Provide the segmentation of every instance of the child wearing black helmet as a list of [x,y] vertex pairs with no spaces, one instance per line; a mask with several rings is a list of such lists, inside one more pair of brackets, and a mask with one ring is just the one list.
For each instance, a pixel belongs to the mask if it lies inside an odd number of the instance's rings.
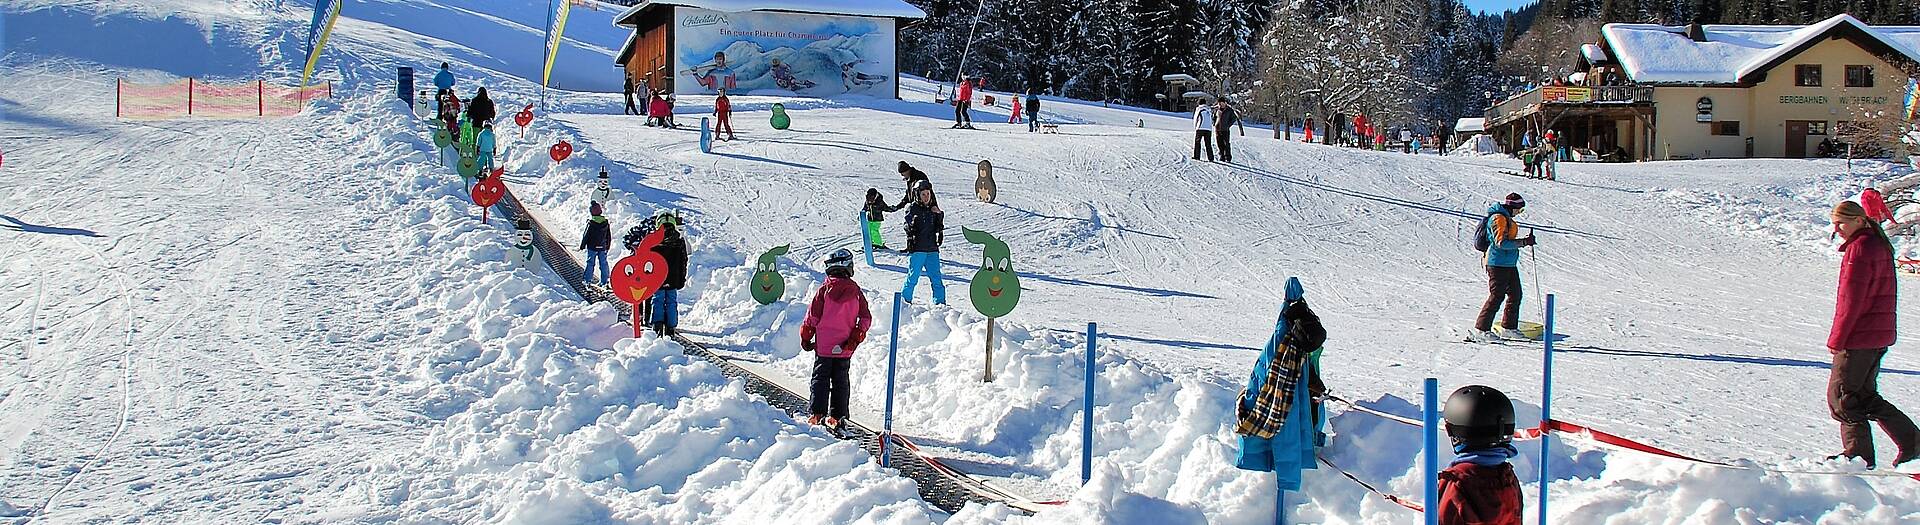
[[849,417],[851,357],[872,326],[872,316],[864,292],[853,279],[853,253],[846,249],[839,249],[826,260],[827,278],[815,293],[801,327],[801,347],[816,355],[810,383],[810,424],[825,424],[832,433],[844,434],[845,420]]
[[863,207],[866,235],[873,250],[886,250],[887,248],[882,238],[880,225],[884,219],[885,212],[891,211],[882,194],[877,188],[868,188],[866,195],[866,199]]
[[1519,451],[1510,443],[1516,426],[1512,403],[1505,394],[1488,386],[1472,385],[1458,389],[1450,395],[1444,407],[1445,428],[1452,441],[1455,454],[1450,466],[1438,474],[1439,501],[1437,509],[1440,525],[1522,525],[1522,506],[1519,482],[1509,461]]

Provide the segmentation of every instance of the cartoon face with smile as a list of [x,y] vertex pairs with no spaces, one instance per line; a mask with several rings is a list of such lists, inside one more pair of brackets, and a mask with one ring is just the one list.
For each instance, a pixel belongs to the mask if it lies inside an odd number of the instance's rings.
[[1017,305],[1021,291],[1017,275],[1011,265],[1010,249],[1004,242],[985,232],[962,227],[964,238],[971,243],[983,245],[983,262],[970,283],[970,297],[977,311],[983,315],[993,318],[1001,317],[1011,312]]
[[750,281],[750,291],[753,298],[760,304],[764,305],[771,304],[784,296],[784,276],[777,271],[777,257],[782,256],[788,253],[790,245],[784,245],[771,249],[759,256],[755,267],[756,271]]
[[536,249],[534,243],[534,235],[530,221],[521,218],[516,223],[513,241],[513,250],[509,255],[509,261],[524,267],[530,265],[535,258]]
[[668,271],[667,262],[663,256],[652,250],[663,241],[665,233],[663,229],[656,229],[645,237],[632,254],[621,259],[614,264],[609,285],[613,293],[621,299],[631,304],[639,304],[647,299],[665,283]]

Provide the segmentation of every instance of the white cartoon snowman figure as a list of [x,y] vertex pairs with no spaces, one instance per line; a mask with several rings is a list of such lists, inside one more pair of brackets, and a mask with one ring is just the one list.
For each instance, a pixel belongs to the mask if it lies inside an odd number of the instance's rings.
[[516,222],[515,234],[512,249],[508,251],[508,261],[518,267],[532,271],[538,257],[537,250],[534,244],[534,237],[531,222],[526,219],[521,219]]
[[600,170],[598,177],[598,182],[597,186],[590,194],[591,203],[600,204],[604,207],[606,206],[611,197],[610,181],[607,169],[603,166]]

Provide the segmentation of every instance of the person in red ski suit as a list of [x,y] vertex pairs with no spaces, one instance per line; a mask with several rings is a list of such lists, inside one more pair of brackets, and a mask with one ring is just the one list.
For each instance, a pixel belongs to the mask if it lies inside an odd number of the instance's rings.
[[734,131],[730,124],[731,104],[724,89],[719,91],[715,100],[714,115],[718,118],[714,131],[716,138],[723,130],[726,135],[724,140],[730,141],[735,139]]

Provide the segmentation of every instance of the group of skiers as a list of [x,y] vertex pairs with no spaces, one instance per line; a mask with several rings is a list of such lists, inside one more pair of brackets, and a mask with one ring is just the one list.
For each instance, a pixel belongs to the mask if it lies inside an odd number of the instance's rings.
[[455,91],[456,79],[450,70],[450,64],[444,61],[433,79],[436,90],[436,117],[441,121],[455,143],[460,145],[460,150],[471,152],[475,157],[476,163],[483,172],[491,171],[495,160],[496,141],[492,122],[497,116],[496,106],[489,96],[485,87],[478,88],[474,96],[463,103]]
[[1559,137],[1556,131],[1549,129],[1540,134],[1538,141],[1534,132],[1530,130],[1521,137],[1521,148],[1518,154],[1523,163],[1525,175],[1532,177],[1553,180],[1557,178],[1557,163],[1560,159]]
[[[646,116],[645,126],[678,129],[674,116],[675,97],[670,93],[650,89],[649,83],[644,79],[636,83],[632,75],[624,75],[623,92],[625,99],[624,114]],[[712,115],[716,117],[714,132],[716,139],[729,141],[735,140],[736,136],[731,123],[731,103],[724,86],[717,91]],[[636,94],[647,102],[647,107],[644,112],[635,106]]]
[[[953,129],[976,129],[972,124],[971,111],[975,88],[984,84],[984,79],[969,76],[962,78],[956,86],[952,99],[946,102],[954,107],[955,111]],[[1012,97],[1012,103],[1008,123],[1015,124],[1026,122],[1029,132],[1037,132],[1041,130],[1039,96],[1030,88],[1024,96],[1016,95]],[[987,96],[988,103],[992,104],[992,96]]]
[[1195,133],[1192,160],[1199,160],[1204,145],[1207,162],[1215,162],[1214,145],[1218,145],[1221,162],[1232,163],[1231,136],[1231,129],[1237,126],[1244,136],[1244,126],[1239,117],[1237,110],[1224,98],[1213,102],[1202,103],[1197,106],[1193,116]]

